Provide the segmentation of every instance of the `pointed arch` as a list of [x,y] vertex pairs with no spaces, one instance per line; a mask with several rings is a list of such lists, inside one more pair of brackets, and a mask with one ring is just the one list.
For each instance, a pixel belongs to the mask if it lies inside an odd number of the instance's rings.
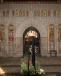
[[23,34],[23,39],[25,35],[28,31],[30,31],[31,30],[37,32],[39,39],[40,37],[40,33],[39,32],[35,27],[31,26],[26,29],[25,30]]
[[[31,44],[31,43],[30,41],[28,45],[26,39],[26,37],[24,36],[26,36],[28,32],[29,36],[28,34],[28,38],[27,39],[30,40],[31,40],[32,37],[35,37],[36,41],[34,42],[36,42],[35,46],[37,49],[38,50],[37,53],[40,54],[40,33],[39,32],[35,27],[31,26],[26,29],[25,30],[23,34],[23,55],[27,54],[27,47],[30,48]],[[34,32],[35,33],[37,37],[36,38],[34,34],[34,36],[29,34],[29,33],[29,31],[32,32]]]

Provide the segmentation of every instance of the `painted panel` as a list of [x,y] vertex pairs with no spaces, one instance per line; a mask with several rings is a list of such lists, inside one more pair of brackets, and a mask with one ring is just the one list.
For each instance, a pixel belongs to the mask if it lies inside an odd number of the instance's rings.
[[13,56],[13,55],[15,48],[15,38],[14,37],[15,33],[15,29],[13,28],[15,28],[13,24],[12,26],[11,23],[8,27],[8,45],[9,55],[12,56]]
[[55,56],[56,55],[55,46],[55,39],[54,30],[54,26],[55,25],[51,24],[49,26],[49,32],[48,30],[49,36],[49,48],[50,56]]
[[61,24],[59,24],[58,27],[58,45],[59,53],[61,53]]
[[52,42],[53,44],[54,40],[54,25],[52,24],[50,24],[49,29],[49,42]]
[[5,26],[2,24],[0,24],[0,56],[4,56],[5,54],[4,55],[5,51]]

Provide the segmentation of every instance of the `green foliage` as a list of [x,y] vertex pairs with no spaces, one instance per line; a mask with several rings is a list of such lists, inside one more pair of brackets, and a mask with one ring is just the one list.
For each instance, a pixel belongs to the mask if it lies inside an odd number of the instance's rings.
[[22,62],[21,65],[21,72],[22,76],[28,76],[29,73],[29,76],[44,76],[45,74],[44,70],[39,67],[41,66],[36,66],[36,71],[34,67],[34,66],[31,65],[29,68],[29,71],[28,69],[28,65],[24,62]]

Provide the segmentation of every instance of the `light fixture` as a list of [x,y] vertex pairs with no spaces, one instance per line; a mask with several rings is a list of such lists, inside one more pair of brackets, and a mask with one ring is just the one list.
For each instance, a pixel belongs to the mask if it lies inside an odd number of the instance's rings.
[[4,75],[5,73],[5,72],[0,66],[0,75]]
[[31,36],[35,36],[37,39],[37,33],[34,31],[30,30],[26,35],[25,37]]

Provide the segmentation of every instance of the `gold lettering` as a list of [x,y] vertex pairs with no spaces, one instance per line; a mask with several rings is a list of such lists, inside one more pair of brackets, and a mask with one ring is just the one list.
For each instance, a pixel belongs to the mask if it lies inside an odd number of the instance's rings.
[[47,16],[47,10],[41,10],[41,16]]
[[47,10],[44,10],[44,16],[47,16]]
[[[33,12],[33,16],[44,17],[51,16],[56,17],[57,16],[61,16],[61,11],[59,10],[60,11],[55,10],[43,9],[41,10],[34,10]],[[28,17],[29,17],[30,11],[31,10],[19,9],[15,9],[11,11],[12,15],[12,16],[16,16],[23,17],[21,16]],[[2,12],[2,16],[5,17],[6,16],[10,16],[10,10],[3,10]]]
[[18,8],[17,10],[16,8],[15,15],[18,16],[19,16]]

